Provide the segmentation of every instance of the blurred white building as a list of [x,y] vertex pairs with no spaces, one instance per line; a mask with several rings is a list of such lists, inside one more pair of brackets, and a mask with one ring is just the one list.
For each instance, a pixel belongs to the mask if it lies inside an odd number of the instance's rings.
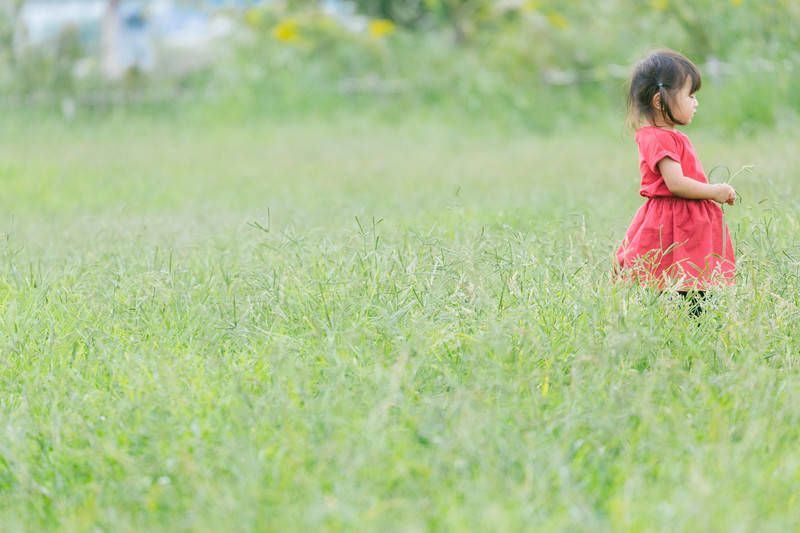
[[153,70],[155,63],[155,55],[152,30],[144,2],[135,0],[111,0],[106,3],[102,27],[102,58],[103,72],[108,79],[118,79],[131,70],[147,73]]

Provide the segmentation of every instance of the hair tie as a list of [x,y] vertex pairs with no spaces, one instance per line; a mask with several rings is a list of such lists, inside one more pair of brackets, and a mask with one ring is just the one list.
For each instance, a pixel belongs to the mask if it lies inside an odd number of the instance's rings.
[[658,82],[657,85],[659,87],[663,87],[663,83],[662,82]]

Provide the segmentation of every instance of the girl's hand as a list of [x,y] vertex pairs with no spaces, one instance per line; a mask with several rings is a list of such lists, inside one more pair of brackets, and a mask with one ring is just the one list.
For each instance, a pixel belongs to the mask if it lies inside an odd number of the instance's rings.
[[717,184],[713,185],[714,189],[712,199],[718,203],[723,204],[734,205],[736,198],[736,193],[733,187],[727,184]]
[[730,192],[728,200],[725,202],[729,205],[734,205],[737,197],[736,193],[733,187],[729,185],[726,185],[730,188]]

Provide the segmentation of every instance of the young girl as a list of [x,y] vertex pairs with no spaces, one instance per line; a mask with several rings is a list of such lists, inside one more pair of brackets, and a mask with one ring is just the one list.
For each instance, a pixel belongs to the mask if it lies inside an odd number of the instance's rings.
[[[641,180],[640,195],[648,199],[635,215],[616,256],[624,276],[659,290],[676,289],[684,296],[688,293],[701,295],[713,284],[732,283],[735,270],[734,253],[720,204],[734,205],[736,193],[729,184],[709,184],[698,158],[687,136],[674,127],[690,124],[698,104],[695,94],[701,87],[701,77],[695,65],[685,57],[670,50],[659,50],[647,56],[636,65],[631,78],[628,99],[628,123],[636,129],[636,141],[639,149]],[[698,299],[693,299],[693,313],[699,313]]]

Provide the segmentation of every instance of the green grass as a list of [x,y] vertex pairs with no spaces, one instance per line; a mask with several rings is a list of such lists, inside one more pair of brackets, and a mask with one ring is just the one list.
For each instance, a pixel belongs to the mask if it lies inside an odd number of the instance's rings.
[[7,121],[0,131],[0,428],[0,521],[3,531],[787,531],[797,528],[800,427],[797,170],[800,160],[793,136],[765,131],[748,138],[717,138],[698,127],[688,129],[705,167],[755,165],[734,183],[743,201],[726,211],[739,261],[738,284],[715,294],[704,317],[693,323],[678,300],[610,283],[611,255],[639,204],[636,150],[631,138],[610,127],[542,136],[479,123],[444,123],[417,118],[391,123],[368,117],[334,121],[206,123],[196,119],[108,119],[75,123]]

